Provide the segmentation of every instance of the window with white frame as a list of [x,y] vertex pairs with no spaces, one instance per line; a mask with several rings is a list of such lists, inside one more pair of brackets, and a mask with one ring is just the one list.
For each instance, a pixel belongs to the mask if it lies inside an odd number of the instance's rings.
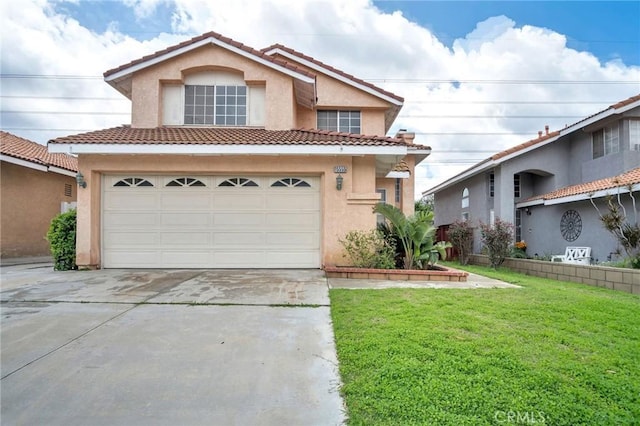
[[395,183],[395,201],[396,203],[400,203],[401,201],[401,197],[402,189],[401,180],[400,178],[396,178]]
[[489,176],[489,195],[490,197],[494,197],[495,191],[495,177],[494,173],[490,173]]
[[629,136],[630,148],[631,150],[640,151],[640,120],[629,120]]
[[620,148],[619,143],[619,126],[616,124],[598,130],[592,133],[592,139],[593,159],[616,153],[618,153]]
[[245,126],[247,122],[247,86],[225,85],[185,85],[184,120],[184,124],[191,125]]
[[466,188],[463,189],[462,196],[461,207],[464,208],[468,208],[469,206],[469,190]]
[[520,174],[514,174],[514,198],[519,198],[521,195],[521,183]]
[[360,134],[361,132],[361,116],[360,111],[349,111],[327,110],[319,110],[317,113],[317,128],[321,130],[338,131],[342,132]]
[[515,241],[522,241],[522,212],[520,209],[516,209],[515,212],[515,223],[514,227]]

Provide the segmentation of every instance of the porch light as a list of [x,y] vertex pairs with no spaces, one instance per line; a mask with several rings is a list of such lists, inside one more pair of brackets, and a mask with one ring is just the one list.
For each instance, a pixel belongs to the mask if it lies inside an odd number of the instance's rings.
[[82,188],[86,188],[87,186],[87,184],[82,173],[78,172],[76,175],[76,179],[78,186]]
[[336,178],[336,188],[338,191],[342,190],[343,183],[343,179],[342,175],[338,174]]

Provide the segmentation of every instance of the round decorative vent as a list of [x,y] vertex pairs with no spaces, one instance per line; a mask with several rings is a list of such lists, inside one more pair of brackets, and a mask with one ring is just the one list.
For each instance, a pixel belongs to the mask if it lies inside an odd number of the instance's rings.
[[575,241],[579,237],[581,233],[582,227],[582,221],[580,215],[577,211],[573,210],[567,210],[563,215],[560,222],[560,230],[563,237],[566,241],[571,242]]

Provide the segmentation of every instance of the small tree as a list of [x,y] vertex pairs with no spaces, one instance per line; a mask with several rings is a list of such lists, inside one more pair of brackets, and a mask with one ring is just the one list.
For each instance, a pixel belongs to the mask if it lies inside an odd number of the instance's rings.
[[607,196],[607,212],[603,214],[590,196],[590,201],[597,211],[601,221],[605,229],[615,236],[619,244],[623,248],[632,267],[640,269],[640,223],[638,219],[638,212],[635,198],[633,194],[632,187],[628,186],[629,195],[632,204],[633,216],[628,214],[622,202],[622,197],[619,190],[615,199],[611,196]]
[[496,218],[494,225],[492,226],[488,224],[480,223],[481,234],[483,243],[487,249],[490,262],[492,268],[496,269],[504,262],[505,258],[509,256],[510,252],[510,248],[513,236],[513,225],[510,223]]
[[78,269],[75,262],[76,254],[76,210],[72,209],[67,212],[59,214],[52,220],[50,227],[46,236],[47,241],[50,243],[50,248],[54,262],[54,270],[61,270],[59,271]]
[[473,227],[469,221],[463,221],[457,220],[450,225],[447,232],[448,238],[454,248],[457,250],[459,263],[462,265],[466,265],[468,263],[469,257],[472,251],[473,243]]

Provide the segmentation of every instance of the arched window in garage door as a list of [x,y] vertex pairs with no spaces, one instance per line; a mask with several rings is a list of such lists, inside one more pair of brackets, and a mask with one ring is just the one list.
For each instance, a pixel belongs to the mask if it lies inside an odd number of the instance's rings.
[[129,177],[130,178],[125,178],[116,182],[113,186],[116,187],[153,187],[154,185],[146,179],[141,178]]
[[258,187],[259,185],[254,181],[250,179],[246,178],[238,177],[230,178],[225,180],[218,185],[220,187]]
[[172,180],[165,185],[168,187],[205,187],[206,185],[200,180],[195,178],[187,177],[183,177],[181,178],[177,178]]
[[301,179],[295,178],[284,178],[277,180],[273,183],[272,183],[271,187],[311,187],[311,185],[306,181]]

